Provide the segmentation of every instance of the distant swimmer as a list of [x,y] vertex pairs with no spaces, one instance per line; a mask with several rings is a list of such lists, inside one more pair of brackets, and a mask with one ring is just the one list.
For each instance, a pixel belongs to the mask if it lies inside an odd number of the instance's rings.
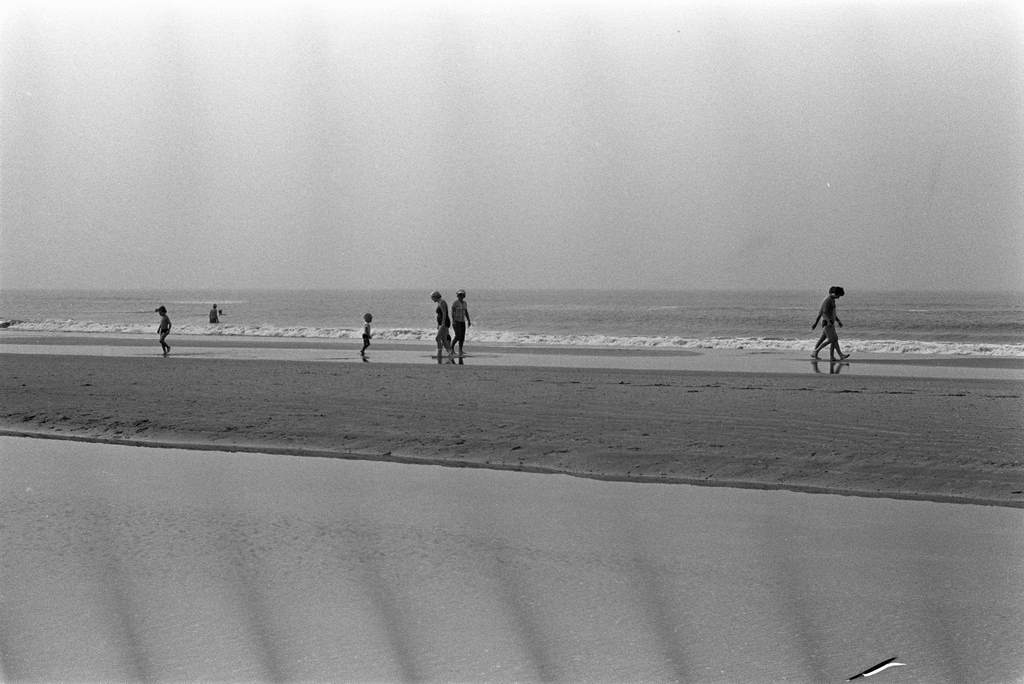
[[467,326],[472,326],[468,309],[468,305],[465,300],[466,294],[465,290],[461,289],[456,292],[457,297],[457,301],[451,305],[451,316],[454,335],[452,342],[452,350],[454,353],[454,347],[457,343],[459,347],[458,355],[463,357],[463,349]]
[[442,349],[448,353],[449,357],[453,355],[450,340],[450,334],[451,320],[448,305],[439,292],[435,290],[431,294],[431,298],[437,305],[435,310],[436,316],[437,332],[436,337],[437,351],[439,363],[442,356]]
[[157,330],[159,337],[159,341],[162,348],[164,357],[168,356],[171,348],[166,342],[166,338],[171,330],[172,325],[165,307],[161,305],[154,311],[162,316]]
[[363,346],[360,353],[365,356],[365,351],[370,345],[370,340],[372,336],[371,329],[371,325],[373,318],[372,313],[365,313],[363,317],[363,333],[362,331]]
[[219,324],[219,318],[223,315],[223,311],[219,309],[217,304],[213,304],[213,305],[209,313],[209,323],[214,324]]
[[837,352],[840,360],[848,358],[850,354],[844,354],[841,349],[836,328],[844,326],[836,313],[836,300],[845,295],[845,289],[839,286],[833,286],[829,288],[828,295],[821,304],[818,315],[811,327],[812,331],[820,321],[822,325],[822,333],[812,354],[812,359],[818,359],[819,352],[828,343],[830,347],[830,359],[835,362]]

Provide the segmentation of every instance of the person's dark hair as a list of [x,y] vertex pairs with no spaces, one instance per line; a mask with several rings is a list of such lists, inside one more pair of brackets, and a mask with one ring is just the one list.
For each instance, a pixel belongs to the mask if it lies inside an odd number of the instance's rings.
[[829,294],[834,294],[841,297],[845,295],[845,291],[843,287],[839,286],[831,286],[829,289]]

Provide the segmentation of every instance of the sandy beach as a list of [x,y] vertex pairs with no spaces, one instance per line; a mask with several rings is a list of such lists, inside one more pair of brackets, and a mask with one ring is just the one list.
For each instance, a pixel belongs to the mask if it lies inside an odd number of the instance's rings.
[[723,2],[311,2],[142,4],[16,2],[2,14],[3,152],[0,173],[0,682],[592,682],[1024,684],[1024,208],[1021,191],[1024,2],[766,2],[740,8]]
[[1019,626],[1024,618],[1024,510],[759,490],[603,481],[545,474],[260,454],[146,448],[0,436],[0,679],[5,681],[602,682],[838,682],[890,657],[904,664],[871,679],[875,682],[1011,682],[1024,672]]
[[415,462],[561,473],[604,479],[783,489],[1022,507],[1024,503],[1024,382],[1015,379],[895,377],[881,375],[654,370],[606,367],[585,368],[490,365],[437,366],[425,358],[418,363],[330,363],[296,360],[192,356],[181,346],[171,358],[135,355],[127,346],[110,356],[51,354],[40,344],[38,354],[0,353],[5,382],[0,390],[0,433],[204,449]]
[[838,681],[896,655],[903,664],[885,672],[886,682],[1010,682],[1022,671],[1019,645],[1024,382],[1014,377],[1017,361],[914,364],[879,357],[830,375],[777,355],[652,355],[598,351],[476,349],[465,365],[438,364],[422,346],[378,351],[364,364],[348,345],[283,341],[229,344],[189,340],[162,359],[150,344],[55,336],[45,345],[15,335],[0,342],[0,549],[0,678],[14,680],[117,681]]

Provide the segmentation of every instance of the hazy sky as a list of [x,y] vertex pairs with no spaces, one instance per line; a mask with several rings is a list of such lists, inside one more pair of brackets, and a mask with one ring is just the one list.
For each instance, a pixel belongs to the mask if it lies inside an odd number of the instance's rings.
[[0,287],[161,288],[348,287],[826,288],[1024,289],[1024,13],[1015,2],[503,2],[227,3],[210,0],[190,3],[15,3],[0,11],[2,154]]

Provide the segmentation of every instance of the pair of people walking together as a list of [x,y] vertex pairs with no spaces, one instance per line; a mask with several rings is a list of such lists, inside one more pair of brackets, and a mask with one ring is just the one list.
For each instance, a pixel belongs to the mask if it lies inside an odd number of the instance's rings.
[[[468,305],[465,300],[466,291],[461,289],[456,292],[457,299],[450,308],[439,291],[431,292],[431,299],[436,303],[436,311],[437,330],[436,341],[439,358],[444,350],[451,357],[455,355],[455,344],[459,346],[458,355],[462,357],[467,327],[472,325],[468,309]],[[454,330],[454,339],[451,334],[451,330]]]

